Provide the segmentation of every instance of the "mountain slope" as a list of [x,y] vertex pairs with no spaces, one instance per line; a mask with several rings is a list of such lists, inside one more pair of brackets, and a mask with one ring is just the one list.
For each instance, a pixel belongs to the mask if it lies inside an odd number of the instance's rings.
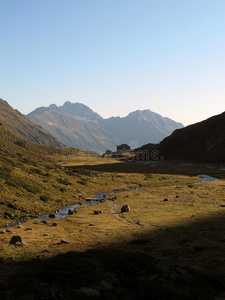
[[92,150],[94,149],[103,152],[107,149],[115,150],[117,145],[120,144],[125,143],[135,147],[146,144],[149,140],[154,143],[158,142],[173,132],[175,129],[183,127],[183,125],[172,120],[161,116],[149,110],[140,111],[140,110],[131,113],[127,116],[123,118],[117,117],[113,117],[108,119],[104,119],[88,107],[80,103],[73,103],[66,101],[63,106],[57,106],[53,104],[48,107],[41,107],[36,109],[27,116],[31,121],[40,126],[62,142],[70,146],[82,149]]
[[[203,121],[186,127],[181,129],[175,130],[171,135],[166,138],[156,147],[159,151],[160,156],[164,156],[166,160],[167,159],[171,159],[188,160],[198,162],[225,162],[225,111],[222,114],[214,116],[208,119]],[[154,146],[150,144],[142,147],[142,150],[146,149],[150,150],[154,148]]]
[[113,149],[116,144],[120,142],[100,126],[94,122],[86,121],[82,120],[79,118],[57,110],[48,110],[38,114],[33,113],[28,115],[28,118],[34,123],[39,125],[45,130],[62,142],[69,146],[74,147],[79,149],[83,149],[96,151],[103,152],[108,148]]
[[127,116],[123,118],[118,117],[116,118],[111,118],[103,120],[99,123],[112,135],[115,136],[123,142],[128,144],[134,141],[136,145],[136,147],[145,144],[149,141],[156,143],[160,141],[167,136],[172,133],[175,129],[183,127],[183,125],[172,120],[164,117],[149,110],[144,110],[142,111],[138,110],[131,113]]
[[1,99],[0,100],[0,118],[13,132],[26,140],[30,142],[34,142],[40,144],[47,145],[51,145],[57,147],[63,147],[66,145],[64,145],[55,138],[38,126],[34,124],[18,111],[13,109],[7,102]]

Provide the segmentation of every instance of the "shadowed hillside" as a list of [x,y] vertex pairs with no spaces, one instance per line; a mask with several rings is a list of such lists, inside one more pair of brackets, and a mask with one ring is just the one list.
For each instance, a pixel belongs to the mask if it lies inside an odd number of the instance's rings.
[[225,162],[225,112],[223,113],[212,117],[208,119],[198,123],[188,126],[184,128],[175,130],[172,134],[163,140],[159,145],[155,145],[149,144],[145,145],[137,150],[146,150],[151,151],[156,148],[159,152],[159,156],[162,156],[166,159],[170,159],[187,160],[197,162],[210,162],[214,163]]

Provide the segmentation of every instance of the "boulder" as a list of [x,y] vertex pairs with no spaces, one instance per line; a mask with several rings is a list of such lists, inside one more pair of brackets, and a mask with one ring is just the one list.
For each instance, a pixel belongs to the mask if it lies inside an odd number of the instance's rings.
[[21,236],[13,236],[10,241],[9,244],[11,245],[15,245],[19,246],[16,244],[20,243],[21,245],[25,245],[26,243],[22,240]]
[[169,198],[166,198],[162,201],[166,202],[169,201]]
[[130,210],[130,209],[129,205],[124,205],[123,207],[122,205],[121,212],[121,213],[125,212],[129,212]]
[[94,214],[101,214],[103,212],[99,210],[94,210]]
[[69,209],[68,211],[68,215],[76,214],[77,212],[76,208],[74,208],[74,210]]
[[53,212],[52,214],[49,214],[49,218],[56,218],[56,216]]
[[62,239],[60,243],[63,244],[69,244],[70,242],[70,241],[66,239]]

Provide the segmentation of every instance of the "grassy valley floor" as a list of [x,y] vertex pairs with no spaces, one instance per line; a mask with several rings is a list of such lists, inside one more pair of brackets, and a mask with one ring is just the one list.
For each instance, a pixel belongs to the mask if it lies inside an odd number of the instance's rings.
[[[177,162],[166,162],[146,164],[98,158],[65,158],[58,159],[59,171],[50,170],[51,185],[56,185],[55,179],[58,178],[58,189],[65,187],[64,191],[55,196],[61,205],[81,202],[99,192],[123,191],[123,193],[111,193],[106,196],[104,202],[93,206],[79,206],[76,213],[60,220],[48,219],[46,224],[34,224],[37,219],[28,221],[20,226],[2,228],[3,233],[0,234],[0,299],[43,299],[163,299],[225,299],[225,282],[224,278],[225,260],[225,206],[225,172],[220,166],[192,165],[182,165]],[[205,174],[219,178],[220,180],[199,184],[194,183],[201,181],[198,174]],[[14,235],[19,235],[26,244],[20,247],[8,244]],[[49,202],[48,213],[57,209],[56,202]],[[122,205],[129,205],[130,212],[121,213]],[[64,182],[69,182],[69,185],[61,185],[60,179]],[[100,210],[101,214],[94,214],[94,210]],[[139,190],[140,186],[148,189]],[[7,223],[5,218],[1,224]],[[48,204],[48,199],[43,203]]]

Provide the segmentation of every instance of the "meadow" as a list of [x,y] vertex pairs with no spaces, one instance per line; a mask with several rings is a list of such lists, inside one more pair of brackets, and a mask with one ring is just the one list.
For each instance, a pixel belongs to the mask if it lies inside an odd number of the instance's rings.
[[[3,233],[0,234],[0,257],[1,261],[0,284],[3,299],[160,299],[225,299],[224,279],[225,225],[225,185],[224,178],[225,172],[220,165],[188,165],[173,161],[147,164],[130,161],[107,159],[96,157],[64,157],[56,156],[54,163],[57,167],[46,170],[45,164],[41,172],[29,167],[29,180],[22,181],[34,188],[30,181],[41,180],[43,186],[39,185],[40,191],[30,191],[26,188],[17,189],[17,195],[12,184],[7,186],[15,198],[14,205],[22,207],[18,195],[37,195],[36,202],[24,201],[27,212],[35,214],[53,212],[63,205],[82,202],[100,192],[110,192],[102,203],[77,207],[77,213],[58,220],[48,219],[46,224],[35,224],[37,219],[29,220],[19,226],[2,228]],[[20,235],[26,244],[20,248],[9,244],[12,235]],[[199,184],[194,184],[200,181],[199,174],[206,174],[217,178],[220,180]],[[14,169],[12,178],[22,178],[22,170]],[[130,212],[121,213],[122,205],[129,205]],[[96,209],[102,212],[94,215]],[[48,196],[40,200],[40,195]],[[2,224],[10,220],[2,219]],[[116,195],[118,199],[112,200]]]

